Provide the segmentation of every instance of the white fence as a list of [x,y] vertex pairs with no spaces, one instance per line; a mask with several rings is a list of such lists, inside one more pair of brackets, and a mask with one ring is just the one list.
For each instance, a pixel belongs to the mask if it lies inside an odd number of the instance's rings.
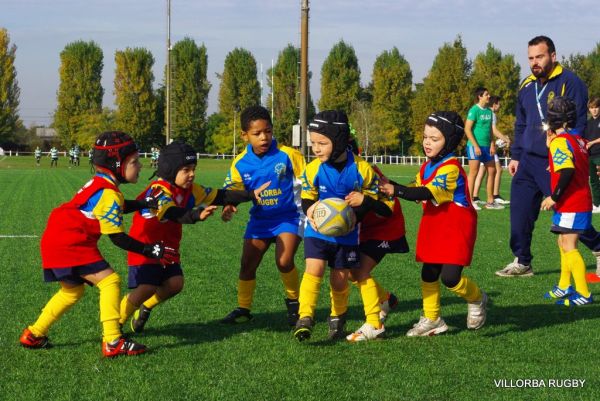
[[[362,156],[364,159],[373,164],[413,165],[418,166],[424,163],[426,160],[426,156],[413,156],[391,155],[370,155],[368,156]],[[228,154],[219,154],[197,153],[198,158],[209,159],[232,159],[236,157],[236,155]],[[5,155],[10,157],[15,156],[32,156],[33,152],[16,152],[9,150],[5,150]],[[507,166],[511,158],[501,157],[500,161],[503,167]],[[459,156],[458,158],[464,166],[468,165],[468,159],[464,156]],[[150,158],[152,154],[149,152],[141,152],[140,155],[143,158]],[[64,151],[60,151],[58,156],[67,157],[68,152]],[[50,152],[42,152],[42,156],[48,156]],[[83,152],[80,156],[87,157],[87,151],[84,155]],[[313,154],[308,159],[314,159]]]

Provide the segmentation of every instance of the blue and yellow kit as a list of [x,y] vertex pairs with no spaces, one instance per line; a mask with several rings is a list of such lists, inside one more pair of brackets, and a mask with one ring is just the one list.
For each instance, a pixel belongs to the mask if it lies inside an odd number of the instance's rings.
[[[331,198],[339,198],[343,199],[350,193],[354,191],[360,192],[367,196],[377,200],[378,187],[379,179],[369,164],[359,156],[347,150],[347,160],[343,170],[339,171],[329,163],[322,163],[318,158],[308,164],[302,178],[302,198],[315,201]],[[359,241],[358,234],[358,226],[351,232],[343,236],[335,237],[326,236],[315,231],[311,226],[307,225],[305,233],[305,237],[312,237],[344,245],[358,245]]]
[[246,149],[236,157],[231,166],[223,187],[228,190],[242,190],[251,191],[255,190],[265,183],[270,181],[270,186],[260,194],[260,201],[255,201],[250,211],[250,220],[246,231],[245,238],[258,238],[273,237],[282,232],[292,232],[300,236],[303,224],[300,202],[300,194],[302,186],[301,177],[305,167],[305,160],[301,153],[294,149],[286,146],[279,146],[274,139],[268,151],[260,157],[255,154],[251,145],[247,145]]

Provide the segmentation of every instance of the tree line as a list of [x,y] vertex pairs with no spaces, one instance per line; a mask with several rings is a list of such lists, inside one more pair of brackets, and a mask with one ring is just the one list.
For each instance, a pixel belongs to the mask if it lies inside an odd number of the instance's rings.
[[[363,87],[357,54],[351,45],[341,40],[333,46],[321,68],[319,109],[342,109],[347,111],[361,148],[368,154],[397,153],[420,153],[420,137],[424,120],[429,113],[438,109],[456,110],[464,116],[475,100],[473,94],[475,87],[484,86],[493,94],[502,97],[502,106],[498,118],[500,129],[510,134],[513,128],[515,103],[521,71],[512,54],[504,54],[490,43],[484,51],[470,59],[460,36],[441,46],[426,77],[415,84],[409,63],[396,47],[379,54],[374,63],[370,82]],[[76,143],[84,147],[91,146],[97,133],[106,130],[122,130],[130,133],[144,149],[164,145],[166,100],[165,91],[166,69],[161,83],[155,88],[152,69],[155,61],[151,52],[144,48],[127,48],[115,51],[114,92],[116,109],[102,108],[104,89],[101,84],[104,53],[94,41],[76,41],[66,45],[60,54],[60,82],[57,94],[57,105],[51,126],[56,129],[62,145],[66,147]],[[171,138],[186,140],[201,152],[218,153],[232,153],[234,146],[234,131],[239,132],[239,112],[248,106],[261,103],[261,93],[256,60],[250,51],[237,47],[227,54],[219,79],[218,112],[207,116],[208,94],[212,87],[207,77],[208,53],[204,44],[198,45],[192,38],[184,38],[173,46],[171,52]],[[299,77],[300,49],[290,44],[279,52],[276,63],[267,72],[267,84],[273,96],[268,96],[265,106],[273,112],[274,134],[281,143],[292,144],[292,128],[299,120]],[[0,27],[0,144],[25,142],[27,131],[18,115],[20,93],[15,66],[16,45],[11,43],[7,30]],[[600,94],[600,43],[587,55],[577,53],[562,59],[562,63],[577,73],[588,85],[591,94]],[[315,112],[315,105],[309,95],[309,119]]]

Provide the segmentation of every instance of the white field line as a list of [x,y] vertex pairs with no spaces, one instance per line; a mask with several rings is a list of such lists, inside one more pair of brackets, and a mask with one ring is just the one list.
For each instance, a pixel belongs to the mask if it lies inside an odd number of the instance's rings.
[[36,235],[0,235],[0,238],[38,238],[38,236]]

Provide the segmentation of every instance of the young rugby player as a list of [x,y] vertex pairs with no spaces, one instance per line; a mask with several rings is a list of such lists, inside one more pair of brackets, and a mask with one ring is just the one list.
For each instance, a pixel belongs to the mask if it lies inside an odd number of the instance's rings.
[[314,317],[321,283],[326,267],[330,266],[331,309],[328,338],[333,339],[343,337],[349,294],[348,278],[351,268],[361,293],[367,322],[357,331],[346,338],[353,342],[375,339],[383,336],[385,329],[379,318],[380,308],[376,285],[369,272],[360,270],[358,226],[346,235],[335,237],[323,235],[318,232],[312,217],[314,209],[319,200],[335,197],[345,199],[350,206],[354,208],[359,222],[370,209],[383,216],[391,216],[391,210],[384,204],[377,200],[377,177],[368,163],[348,149],[350,133],[346,113],[331,110],[318,113],[310,124],[309,129],[313,152],[317,158],[307,165],[303,176],[302,207],[310,223],[306,228],[305,247],[306,269],[300,289],[300,317],[294,329],[294,336],[300,341],[310,338],[314,324]]
[[424,210],[419,229],[416,248],[416,258],[418,262],[423,262],[421,287],[422,291],[424,316],[407,332],[407,336],[429,336],[442,333],[449,329],[440,315],[440,279],[449,290],[465,299],[468,303],[467,328],[478,329],[485,324],[487,297],[474,282],[462,274],[463,267],[471,263],[476,235],[477,214],[473,208],[469,194],[465,172],[453,153],[464,136],[464,123],[456,112],[439,111],[432,114],[426,120],[423,139],[424,152],[429,160],[423,164],[416,178],[416,187],[408,187],[398,184],[384,183],[380,184],[380,190],[390,196],[396,196],[408,200],[424,202]]
[[[590,228],[592,216],[592,198],[589,183],[589,165],[588,154],[585,142],[576,132],[572,131],[577,119],[576,105],[571,99],[564,97],[556,97],[549,102],[546,116],[549,127],[547,134],[547,143],[549,150],[550,171],[552,195],[544,199],[541,206],[543,210],[554,209],[551,231],[558,234],[558,243],[561,259],[561,272],[558,284],[543,296],[548,299],[557,299],[556,304],[570,306],[580,306],[592,303],[593,299],[588,287],[585,274],[586,267],[583,259],[577,248],[579,234]],[[575,283],[575,290],[571,285],[571,275]]]
[[[238,323],[250,321],[253,317],[250,312],[256,285],[256,272],[264,255],[271,243],[275,243],[275,262],[285,289],[285,300],[288,322],[292,326],[296,323],[298,316],[299,278],[293,259],[303,234],[304,220],[300,210],[301,175],[305,166],[304,157],[297,151],[290,147],[278,145],[273,137],[271,117],[267,109],[260,106],[253,106],[245,109],[241,114],[242,139],[247,143],[246,148],[233,162],[223,187],[228,190],[237,189],[255,190],[268,181],[270,185],[262,193],[261,200],[255,203],[251,210],[245,234],[237,290],[238,307],[222,319],[223,323]],[[236,210],[235,206],[225,206],[222,219],[229,221]]]
[[[182,224],[194,224],[199,221],[203,221],[213,213],[217,206],[254,200],[260,201],[259,194],[266,185],[253,192],[216,190],[194,183],[197,155],[192,147],[182,142],[176,141],[164,147],[158,159],[158,179],[154,181],[137,197],[143,199],[149,196],[157,196],[159,201],[157,210],[143,209],[135,213],[130,233],[132,237],[143,242],[161,242],[178,251],[182,235]],[[128,287],[133,290],[121,300],[120,323],[124,324],[135,311],[134,316],[131,320],[131,329],[135,332],[141,332],[150,316],[152,309],[160,303],[178,294],[183,288],[184,280],[179,258],[175,259],[172,264],[165,265],[156,260],[130,251],[128,255],[129,274]]]
[[97,246],[97,242],[102,234],[107,234],[113,243],[123,249],[133,251],[154,259],[169,263],[178,255],[174,250],[160,243],[148,244],[137,241],[124,233],[123,214],[148,206],[156,207],[158,202],[152,197],[135,201],[125,201],[119,189],[120,184],[137,182],[141,167],[137,147],[130,136],[121,132],[105,132],[98,137],[94,149],[94,164],[97,174],[79,190],[72,200],[53,210],[41,240],[41,250],[44,279],[48,282],[58,281],[61,287],[46,305],[35,323],[25,329],[20,339],[22,345],[29,348],[42,348],[49,345],[47,334],[51,325],[83,297],[85,284],[98,286],[100,305],[100,318],[103,328],[102,353],[107,357],[122,355],[136,355],[146,351],[146,347],[122,336],[119,320],[120,278],[103,258]]

